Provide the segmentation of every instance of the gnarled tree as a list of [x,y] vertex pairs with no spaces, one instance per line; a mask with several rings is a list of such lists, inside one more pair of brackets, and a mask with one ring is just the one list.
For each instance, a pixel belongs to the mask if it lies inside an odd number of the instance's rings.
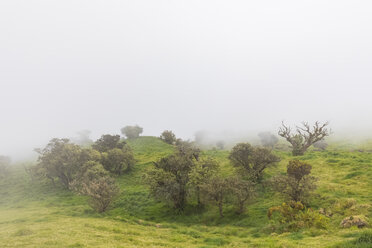
[[304,127],[296,127],[296,132],[293,134],[291,128],[283,123],[278,132],[280,136],[285,138],[292,146],[292,154],[295,156],[302,155],[306,152],[309,147],[315,143],[324,139],[325,137],[330,135],[330,131],[327,127],[329,123],[327,122],[323,124],[317,121],[312,127],[306,122],[303,122],[302,125]]

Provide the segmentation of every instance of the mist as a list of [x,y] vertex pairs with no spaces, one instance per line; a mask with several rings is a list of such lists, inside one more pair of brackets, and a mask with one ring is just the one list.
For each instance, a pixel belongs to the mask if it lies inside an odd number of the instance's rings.
[[0,110],[1,114],[0,153],[18,159],[34,156],[33,148],[43,146],[52,137],[75,137],[80,130],[92,130],[91,138],[95,139],[104,133],[119,134],[122,126],[138,124],[144,128],[143,135],[159,136],[164,129],[172,130],[179,138],[193,139],[196,131],[205,130],[219,137],[254,135],[261,131],[276,132],[282,121],[292,126],[302,121],[329,121],[334,135],[359,136],[366,138],[371,137],[372,77],[372,34],[370,30],[372,3],[368,1],[143,1],[43,1],[39,0],[27,1],[0,1]]

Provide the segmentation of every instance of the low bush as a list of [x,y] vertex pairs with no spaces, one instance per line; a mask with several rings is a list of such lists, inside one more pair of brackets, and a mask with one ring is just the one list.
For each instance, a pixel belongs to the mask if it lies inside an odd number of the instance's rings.
[[280,232],[293,231],[297,231],[306,228],[310,228],[327,229],[329,220],[328,218],[309,208],[305,208],[305,206],[300,202],[295,202],[294,201],[287,203],[283,203],[282,205],[273,207],[268,210],[268,217],[271,221],[273,225],[273,229]]

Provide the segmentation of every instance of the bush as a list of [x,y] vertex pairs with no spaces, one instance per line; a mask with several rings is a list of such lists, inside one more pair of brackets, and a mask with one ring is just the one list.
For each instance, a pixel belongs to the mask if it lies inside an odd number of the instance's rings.
[[90,203],[93,208],[98,212],[102,212],[106,211],[112,202],[114,198],[119,192],[119,188],[117,187],[113,178],[109,177],[108,172],[104,169],[102,165],[97,162],[89,162],[85,163],[81,171],[81,174],[78,179],[73,182],[71,186],[74,190],[83,195],[86,195],[90,197]]
[[280,206],[271,207],[268,211],[268,218],[275,224],[274,228],[281,232],[292,231],[297,231],[304,228],[310,228],[312,227],[320,229],[327,229],[329,220],[328,218],[316,212],[309,208],[305,208],[305,206],[300,202],[296,202],[292,201],[288,203],[284,203]]
[[229,158],[233,165],[241,169],[241,173],[243,173],[253,182],[258,182],[262,180],[264,170],[269,167],[274,165],[280,161],[279,157],[273,155],[269,149],[260,147],[254,147],[247,143],[240,143],[235,145],[230,153]]
[[81,193],[90,197],[91,198],[90,203],[93,208],[100,213],[106,211],[119,191],[119,188],[115,185],[115,181],[111,177],[105,176],[103,177],[99,177],[82,184]]
[[68,188],[70,184],[74,179],[80,168],[85,161],[82,161],[81,154],[82,150],[78,145],[70,143],[68,139],[61,139],[53,138],[47,145],[44,149],[35,149],[39,154],[38,162],[36,170],[41,174],[46,177],[52,180],[54,185],[54,179],[58,178],[59,182],[66,188]]
[[102,135],[97,141],[96,140],[92,146],[92,148],[100,152],[106,152],[108,151],[116,148],[121,149],[125,146],[126,143],[120,141],[120,137],[119,135],[115,135],[105,134],[107,135]]
[[126,144],[122,149],[116,148],[109,150],[106,152],[102,153],[102,163],[105,169],[115,174],[120,175],[130,170],[134,166],[135,162],[134,156],[132,151],[130,147]]
[[206,201],[215,203],[218,207],[220,216],[223,217],[223,204],[227,194],[228,194],[229,190],[229,185],[227,179],[223,178],[219,176],[215,175],[207,180],[206,182],[200,185],[201,190],[203,197]]
[[273,149],[274,147],[278,142],[278,138],[274,135],[269,132],[261,132],[263,133],[259,133],[258,135],[260,139],[261,143],[264,147],[267,147]]
[[165,132],[164,130],[160,136],[160,139],[169,144],[175,144],[176,141],[176,137],[174,133],[173,132],[169,130],[165,130]]
[[232,195],[236,204],[237,208],[236,212],[239,214],[243,213],[245,209],[245,205],[254,198],[255,194],[255,186],[253,182],[242,179],[241,176],[237,176],[229,178],[228,177],[229,191]]
[[189,185],[191,189],[195,194],[197,199],[198,206],[200,207],[204,204],[202,204],[201,193],[201,185],[207,183],[210,178],[216,174],[219,170],[219,165],[215,160],[209,159],[204,159],[206,160],[198,161],[195,165],[191,170],[189,175],[190,179],[189,181]]
[[169,203],[172,203],[174,208],[180,211],[184,209],[188,192],[187,187],[190,178],[189,174],[195,165],[193,157],[189,155],[189,151],[184,154],[179,152],[177,153],[161,159],[153,164],[156,167],[146,173],[145,178],[150,188],[150,191],[152,195],[159,199]]
[[315,190],[316,186],[315,184],[316,178],[310,175],[312,167],[308,164],[304,162],[297,160],[293,160],[288,162],[287,169],[287,176],[277,176],[272,179],[272,184],[274,189],[287,197],[292,201],[306,203],[308,200],[312,191]]

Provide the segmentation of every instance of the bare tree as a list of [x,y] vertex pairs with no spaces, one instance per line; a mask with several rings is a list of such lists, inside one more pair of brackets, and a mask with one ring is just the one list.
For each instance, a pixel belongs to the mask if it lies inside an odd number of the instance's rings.
[[282,127],[279,128],[278,135],[285,138],[292,146],[292,153],[294,156],[303,155],[309,147],[315,143],[324,139],[325,137],[330,135],[331,131],[327,127],[329,123],[327,122],[323,124],[317,121],[311,128],[307,122],[303,122],[301,127],[296,126],[296,132],[294,135],[291,131],[291,127],[287,126],[282,122]]

